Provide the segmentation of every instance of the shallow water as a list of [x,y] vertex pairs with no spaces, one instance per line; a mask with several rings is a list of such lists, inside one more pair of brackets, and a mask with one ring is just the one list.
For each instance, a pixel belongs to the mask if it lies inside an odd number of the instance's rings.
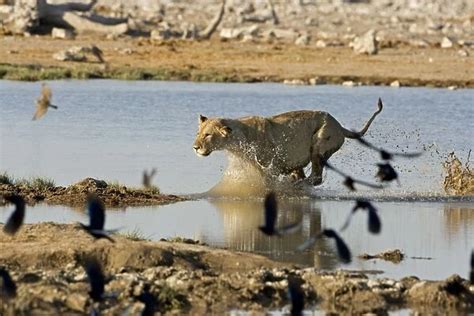
[[[424,156],[415,160],[398,159],[395,164],[400,172],[401,184],[376,192],[361,188],[359,195],[376,197],[383,224],[383,231],[379,236],[368,235],[363,212],[354,217],[351,226],[342,234],[355,255],[399,248],[409,257],[429,257],[433,260],[407,259],[398,265],[376,261],[363,261],[356,258],[351,265],[341,265],[335,256],[333,243],[325,240],[316,243],[315,249],[302,253],[295,252],[295,247],[311,234],[319,231],[323,227],[340,227],[351,208],[352,202],[339,199],[353,197],[341,185],[337,175],[327,171],[324,184],[313,191],[312,198],[281,201],[280,224],[303,218],[303,232],[280,239],[265,238],[256,228],[262,221],[262,200],[245,200],[205,199],[158,207],[130,208],[108,212],[107,226],[111,228],[125,226],[124,231],[138,229],[146,237],[154,239],[177,236],[196,238],[216,246],[260,253],[275,259],[330,269],[338,268],[379,270],[390,276],[416,275],[423,278],[440,279],[456,273],[467,277],[469,253],[474,246],[474,200],[448,202],[442,192],[442,163],[446,154],[454,149],[462,159],[474,145],[472,134],[474,127],[474,90],[450,91],[446,89],[365,87],[351,88],[336,86],[293,87],[276,84],[207,84],[175,82],[76,81],[51,81],[54,103],[61,108],[57,111],[50,111],[41,121],[33,122],[34,102],[40,91],[39,83],[0,81],[0,171],[5,170],[18,177],[47,176],[55,179],[57,184],[66,185],[90,176],[108,180],[117,180],[128,185],[140,185],[142,169],[157,167],[158,173],[155,182],[164,192],[192,194],[206,191],[219,181],[226,166],[225,154],[217,152],[206,158],[197,158],[191,147],[197,128],[198,114],[235,117],[247,115],[270,115],[294,109],[316,109],[327,110],[349,129],[360,129],[376,108],[377,97],[382,97],[385,107],[369,129],[367,140],[386,148],[411,151],[424,150]],[[333,164],[357,177],[372,180],[378,156],[349,139],[330,160]],[[65,222],[86,221],[84,213],[64,207],[39,205],[28,210],[27,222],[50,221]],[[0,221],[4,220],[11,210],[0,207]]]

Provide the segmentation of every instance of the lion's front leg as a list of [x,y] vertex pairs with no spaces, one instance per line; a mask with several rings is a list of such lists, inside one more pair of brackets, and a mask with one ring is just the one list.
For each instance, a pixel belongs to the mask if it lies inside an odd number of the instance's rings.
[[323,158],[317,155],[313,156],[311,161],[312,163],[312,168],[310,176],[306,179],[311,185],[316,186],[320,185],[322,184],[323,176],[322,178],[324,163]]

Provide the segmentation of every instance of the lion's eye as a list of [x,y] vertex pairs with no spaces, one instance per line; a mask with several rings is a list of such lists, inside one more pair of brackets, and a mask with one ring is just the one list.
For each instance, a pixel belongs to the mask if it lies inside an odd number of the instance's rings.
[[211,136],[211,134],[205,134],[204,137],[207,138]]

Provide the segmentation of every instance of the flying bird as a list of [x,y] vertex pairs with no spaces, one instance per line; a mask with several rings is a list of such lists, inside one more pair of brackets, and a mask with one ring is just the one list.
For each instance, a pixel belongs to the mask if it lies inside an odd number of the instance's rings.
[[144,303],[145,306],[141,314],[143,316],[151,316],[155,315],[155,297],[149,292],[149,288],[145,286],[144,290],[137,298],[140,302]]
[[382,185],[374,184],[353,178],[336,168],[327,162],[324,162],[325,166],[329,169],[334,171],[338,174],[345,178],[344,182],[343,183],[348,189],[352,191],[356,191],[354,184],[358,183],[359,184],[372,188],[377,189],[382,189],[383,187]]
[[81,227],[85,230],[92,236],[97,239],[105,238],[114,243],[114,241],[109,235],[117,230],[104,230],[105,220],[105,207],[103,203],[97,195],[91,194],[87,198],[87,205],[89,217],[89,225],[87,225],[80,223]]
[[346,220],[344,224],[339,231],[343,231],[347,228],[354,213],[356,213],[358,209],[362,209],[367,210],[368,214],[368,230],[373,234],[379,234],[381,230],[381,222],[379,217],[377,213],[377,209],[367,200],[357,199],[356,204],[353,208]]
[[152,188],[152,183],[151,185],[152,179],[156,173],[156,168],[154,168],[149,172],[149,174],[147,170],[144,170],[143,173],[143,180],[142,182],[144,187],[148,189]]
[[55,105],[51,104],[52,94],[52,92],[50,88],[44,83],[42,83],[41,95],[36,101],[36,111],[32,119],[32,120],[36,120],[40,118],[46,114],[48,110],[49,107],[56,109],[58,109],[59,108]]
[[398,174],[395,170],[391,165],[390,163],[378,163],[377,166],[378,166],[378,170],[376,176],[381,182],[390,182],[394,180],[398,180],[397,181],[400,186],[400,183],[398,179]]
[[292,233],[296,231],[301,228],[301,223],[299,222],[288,225],[281,228],[276,228],[275,225],[276,224],[278,207],[275,192],[271,192],[267,194],[264,202],[265,218],[265,222],[263,226],[259,226],[259,229],[265,234],[271,236],[275,235],[280,236],[286,234]]
[[4,227],[3,226],[3,231],[7,234],[12,235],[16,234],[22,225],[24,220],[25,212],[25,204],[24,200],[21,196],[17,195],[8,195],[3,197],[5,200],[14,204],[15,205],[15,209],[7,221]]
[[9,273],[4,267],[0,267],[0,279],[2,279],[2,285],[0,288],[0,297],[14,298],[16,295],[17,286],[11,277]]
[[381,156],[381,159],[386,161],[391,160],[396,156],[408,158],[415,158],[421,156],[422,152],[408,153],[399,153],[386,151],[385,149],[376,147],[364,139],[362,138],[357,138],[357,142],[358,141],[363,145],[369,148],[379,152]]
[[100,63],[104,63],[105,61],[103,57],[103,51],[96,46],[95,45],[91,45],[90,47],[90,51],[93,56],[97,58]]
[[96,258],[91,257],[86,259],[84,266],[87,275],[89,280],[90,286],[89,296],[95,301],[101,301],[103,296],[105,285],[105,277],[102,269],[102,265],[100,263]]
[[352,256],[350,250],[342,238],[332,229],[324,229],[322,232],[315,236],[311,237],[301,245],[298,248],[299,251],[304,251],[315,243],[317,239],[323,237],[332,238],[335,240],[337,252],[339,257],[342,262],[347,264],[351,262]]
[[294,316],[301,316],[304,308],[304,293],[301,287],[301,280],[292,275],[291,274],[288,278],[288,295],[292,305],[291,310],[291,315]]

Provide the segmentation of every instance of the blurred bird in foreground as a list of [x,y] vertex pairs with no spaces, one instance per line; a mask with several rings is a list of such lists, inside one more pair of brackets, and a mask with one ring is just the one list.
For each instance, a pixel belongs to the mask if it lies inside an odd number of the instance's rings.
[[89,225],[87,225],[80,223],[81,227],[87,231],[90,235],[97,239],[105,238],[112,242],[116,242],[108,235],[116,231],[117,230],[104,230],[105,220],[105,207],[103,203],[97,195],[93,194],[89,194],[87,198],[87,205],[89,217]]
[[471,252],[470,269],[470,281],[471,285],[474,285],[474,251]]
[[410,153],[401,153],[389,152],[383,149],[384,148],[379,148],[371,144],[364,139],[362,138],[357,138],[357,142],[358,141],[363,145],[369,148],[379,152],[382,160],[391,160],[396,156],[408,158],[415,158],[421,156],[422,152]]
[[332,229],[324,229],[322,232],[315,236],[311,237],[301,245],[298,248],[299,251],[304,251],[315,243],[318,238],[325,237],[332,238],[335,240],[337,252],[339,257],[343,263],[350,263],[352,258],[350,250],[342,238]]
[[400,186],[400,183],[398,179],[398,174],[395,170],[391,165],[390,163],[384,163],[386,164],[379,163],[378,165],[377,163],[378,169],[378,173],[377,171],[376,177],[382,182],[390,182],[394,180],[398,180],[397,181]]
[[25,214],[25,204],[24,200],[21,196],[17,195],[8,195],[3,197],[5,200],[14,204],[15,205],[15,209],[7,221],[3,229],[6,234],[13,235],[19,230],[23,223]]
[[294,316],[301,316],[304,308],[304,293],[301,287],[301,283],[302,283],[301,279],[299,279],[292,275],[291,274],[288,278],[288,295],[292,305],[291,310],[291,315]]
[[334,171],[346,179],[344,181],[343,183],[348,189],[352,191],[356,191],[354,184],[358,183],[359,184],[372,188],[377,189],[382,189],[383,187],[382,185],[374,184],[366,182],[361,180],[355,179],[349,176],[343,172],[331,165],[327,162],[325,162],[325,166],[329,169]]
[[267,194],[264,202],[265,218],[265,222],[263,226],[259,226],[259,229],[265,234],[270,236],[275,235],[279,236],[295,232],[301,228],[301,222],[294,223],[280,228],[275,227],[277,216],[278,209],[276,197],[274,191]]
[[46,114],[48,110],[49,107],[56,109],[58,109],[59,108],[55,105],[51,104],[52,94],[52,92],[50,88],[44,83],[42,83],[42,86],[41,95],[36,101],[36,111],[34,115],[32,120],[36,120],[40,118]]
[[101,301],[104,292],[105,284],[105,277],[103,273],[102,266],[96,258],[90,257],[85,260],[84,268],[87,274],[89,281],[91,290],[90,288],[89,296],[95,301]]
[[149,291],[149,287],[145,286],[143,291],[137,298],[140,302],[144,303],[145,306],[141,314],[143,316],[151,316],[155,315],[155,298]]
[[17,286],[11,277],[9,273],[4,267],[0,267],[0,279],[2,280],[0,290],[0,297],[10,298],[14,298],[16,295]]
[[156,168],[154,168],[149,172],[149,174],[147,170],[144,170],[143,173],[143,180],[142,182],[144,187],[148,189],[152,188],[153,187],[152,182],[152,178],[155,176],[156,172]]
[[356,199],[356,204],[353,208],[341,229],[339,230],[341,231],[345,230],[349,225],[352,217],[354,213],[356,213],[358,209],[362,209],[367,210],[368,214],[368,229],[372,234],[376,234],[380,233],[381,229],[381,222],[379,217],[377,213],[377,209],[368,201],[360,199]]

